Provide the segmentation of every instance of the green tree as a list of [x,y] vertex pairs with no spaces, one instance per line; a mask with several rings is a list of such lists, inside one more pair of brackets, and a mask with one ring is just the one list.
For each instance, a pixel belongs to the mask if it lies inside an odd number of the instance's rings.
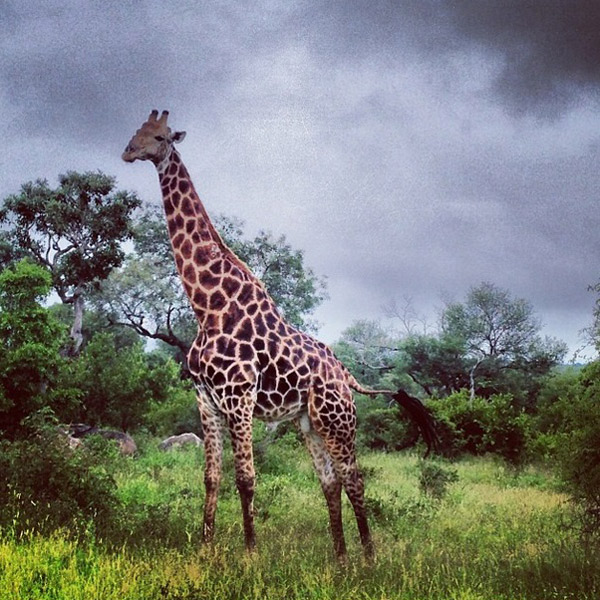
[[597,534],[600,533],[600,361],[596,361],[586,366],[581,372],[576,390],[563,401],[563,411],[564,417],[562,431],[559,435],[560,442],[557,446],[558,462],[561,473],[575,499],[583,508],[584,524],[589,531]]
[[596,293],[597,295],[593,311],[593,318],[592,325],[588,328],[586,330],[590,342],[595,346],[596,350],[600,352],[600,282],[599,282],[589,287],[589,290]]
[[[133,329],[142,336],[162,342],[175,349],[178,360],[184,365],[187,351],[197,333],[196,322],[175,268],[170,242],[161,209],[148,208],[136,221],[134,245],[136,250],[127,259],[122,267],[111,274],[94,298],[95,306],[105,314],[111,323],[124,325]],[[292,249],[283,237],[275,239],[269,234],[262,232],[252,240],[244,240],[242,224],[237,220],[220,217],[215,222],[225,241],[254,271],[266,284],[275,301],[288,320],[300,328],[309,329],[314,326],[309,317],[325,296],[325,284],[305,265],[302,253]]]
[[438,336],[430,335],[411,335],[402,340],[398,349],[401,357],[399,368],[408,374],[412,381],[430,397],[444,397],[457,392],[464,388],[468,387],[467,364],[464,341],[448,334],[442,333]]
[[106,425],[129,431],[143,424],[145,414],[148,410],[151,402],[160,404],[168,399],[175,383],[172,360],[154,360],[153,355],[145,353],[142,344],[138,343],[128,347],[118,347],[114,336],[109,333],[98,333],[84,347],[79,357],[73,364],[73,377],[82,394],[82,400],[78,419],[92,425]]
[[23,420],[45,406],[50,406],[56,398],[53,394],[55,384],[59,378],[63,360],[58,352],[65,336],[61,325],[41,303],[49,294],[51,287],[51,276],[48,271],[24,258],[0,273],[0,354],[0,434],[13,438],[22,432]]
[[6,198],[0,211],[0,223],[4,228],[0,242],[0,258],[6,263],[24,256],[29,256],[49,270],[52,276],[52,285],[63,303],[73,305],[73,318],[70,336],[72,341],[69,351],[75,355],[79,352],[83,339],[81,332],[85,298],[92,288],[108,277],[111,271],[122,263],[124,256],[121,243],[132,236],[131,215],[141,202],[134,194],[115,190],[115,179],[100,172],[69,173],[59,176],[59,187],[51,188],[45,179],[24,184],[19,193]]
[[374,387],[384,387],[384,377],[396,368],[397,364],[400,341],[391,333],[386,331],[377,320],[357,320],[342,332],[340,339],[332,346],[338,357],[355,376],[364,384]]
[[471,399],[478,393],[486,395],[519,389],[531,390],[534,384],[564,358],[567,348],[563,342],[549,337],[543,338],[539,335],[541,323],[534,313],[532,305],[526,300],[513,298],[509,292],[489,283],[483,283],[469,291],[465,302],[447,304],[442,319],[442,333],[464,344],[469,380]]

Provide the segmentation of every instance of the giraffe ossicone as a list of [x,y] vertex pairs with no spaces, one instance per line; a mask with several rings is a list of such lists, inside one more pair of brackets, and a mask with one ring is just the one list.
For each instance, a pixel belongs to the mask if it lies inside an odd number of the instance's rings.
[[436,442],[433,418],[424,405],[401,390],[370,390],[363,388],[328,347],[285,321],[262,283],[222,240],[211,221],[174,144],[183,140],[185,132],[172,132],[167,123],[169,113],[154,110],[132,137],[122,156],[124,161],[149,160],[157,167],[167,224],[177,269],[198,323],[198,334],[189,351],[188,364],[198,391],[198,404],[204,432],[205,466],[205,496],[203,534],[205,542],[213,539],[217,499],[221,477],[223,430],[229,430],[234,454],[236,483],[241,500],[246,548],[251,549],[255,546],[253,499],[255,480],[252,444],[252,419],[271,421],[292,420],[298,425],[312,458],[328,506],[335,553],[343,561],[346,553],[341,514],[341,490],[345,490],[354,510],[365,555],[373,556],[373,545],[366,515],[363,482],[355,457],[356,413],[352,392],[368,395],[389,394],[405,408],[418,425],[429,450]]

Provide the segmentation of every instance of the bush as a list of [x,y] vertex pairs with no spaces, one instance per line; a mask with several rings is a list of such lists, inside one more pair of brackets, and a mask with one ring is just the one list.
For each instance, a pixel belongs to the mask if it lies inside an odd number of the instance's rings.
[[164,437],[189,432],[202,436],[202,427],[196,400],[196,393],[183,382],[179,382],[177,386],[172,387],[166,399],[154,400],[149,404],[149,408],[143,417],[144,426],[153,434]]
[[562,436],[562,443],[558,450],[558,463],[563,477],[574,499],[584,510],[584,523],[589,532],[600,533],[600,360],[587,366],[581,373],[577,392],[566,410],[565,431]]
[[420,477],[419,478],[419,485],[422,492],[437,500],[441,500],[446,496],[449,485],[458,481],[458,474],[456,470],[444,467],[438,463],[430,461],[421,461],[419,464]]
[[419,434],[417,427],[411,420],[407,418],[403,410],[396,405],[388,408],[376,406],[372,408],[359,404],[358,435],[358,444],[368,449],[389,451],[400,450],[413,445],[417,442]]
[[51,276],[47,271],[27,260],[22,260],[11,268],[4,269],[0,275],[0,369],[0,434],[13,439],[22,435],[22,421],[44,406],[52,403],[58,377],[64,360],[58,354],[65,332],[61,326],[40,303],[50,292]]
[[444,399],[430,401],[428,405],[438,422],[438,432],[440,440],[439,450],[445,457],[454,458],[464,453],[479,455],[489,453],[497,454],[512,464],[519,464],[525,459],[530,426],[530,417],[521,411],[510,395],[496,395],[486,399],[475,397],[472,402],[467,391],[463,390]]
[[93,526],[100,535],[117,519],[121,508],[116,493],[116,487],[111,472],[116,449],[102,439],[75,451],[69,448],[67,440],[51,422],[41,425],[29,422],[30,427],[35,431],[30,438],[12,442],[0,441],[0,470],[3,476],[0,480],[0,525],[17,534],[27,531],[33,531],[46,534],[60,528],[75,534],[81,534]]

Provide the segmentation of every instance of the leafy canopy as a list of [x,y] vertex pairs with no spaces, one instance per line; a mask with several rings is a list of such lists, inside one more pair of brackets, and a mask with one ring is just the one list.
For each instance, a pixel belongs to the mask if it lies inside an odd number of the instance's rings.
[[12,437],[20,431],[24,419],[51,401],[51,389],[59,374],[62,361],[59,352],[65,332],[60,324],[41,303],[51,291],[51,276],[46,270],[25,258],[0,273],[0,353],[0,429],[3,434]]

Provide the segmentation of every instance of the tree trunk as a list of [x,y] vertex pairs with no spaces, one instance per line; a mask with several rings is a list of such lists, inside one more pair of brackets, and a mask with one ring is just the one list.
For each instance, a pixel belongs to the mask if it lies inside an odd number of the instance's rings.
[[483,359],[479,359],[469,371],[470,391],[469,403],[472,408],[474,402],[475,396],[475,372],[479,366],[483,361]]
[[74,312],[74,318],[70,333],[71,340],[72,340],[69,352],[70,356],[78,356],[80,352],[83,341],[82,329],[84,308],[84,299],[81,292],[76,292],[74,296],[73,306]]

